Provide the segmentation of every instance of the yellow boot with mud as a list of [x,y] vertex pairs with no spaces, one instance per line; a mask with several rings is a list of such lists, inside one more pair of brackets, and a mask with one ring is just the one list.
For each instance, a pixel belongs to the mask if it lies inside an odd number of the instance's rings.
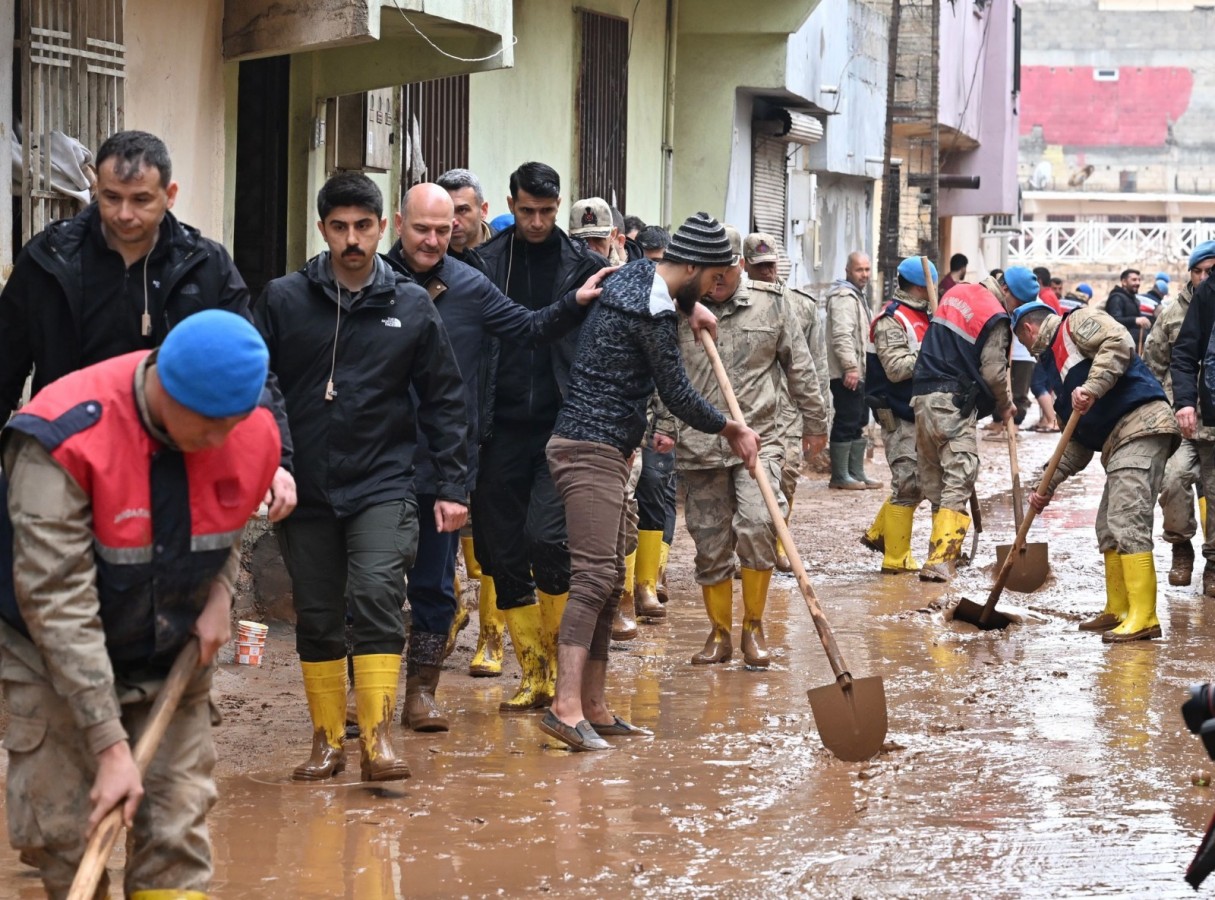
[[881,570],[882,574],[902,574],[920,571],[920,565],[911,554],[911,541],[915,508],[895,505],[888,502],[879,515],[883,517],[884,539],[885,550]]
[[671,545],[664,540],[661,545],[659,564],[657,579],[655,586],[655,594],[659,602],[665,606],[669,601],[669,592],[666,585],[666,571],[670,553]]
[[637,635],[637,623],[635,617],[635,567],[637,555],[637,550],[625,556],[625,577],[623,589],[618,601],[613,617],[611,629],[611,640],[623,642],[634,639]]
[[484,576],[475,554],[474,542],[472,537],[462,537],[460,539],[460,543],[463,554],[466,572],[470,578],[480,579]]
[[1204,538],[1205,539],[1207,532],[1207,499],[1203,497],[1198,498],[1199,520],[1202,530]]
[[518,691],[510,698],[499,703],[500,712],[525,712],[543,708],[551,702],[552,696],[545,694],[546,668],[543,620],[539,603],[506,610],[504,616],[522,672]]
[[310,759],[295,768],[292,774],[293,781],[316,781],[329,778],[343,771],[345,767],[343,740],[346,726],[347,661],[343,659],[313,663],[301,662],[305,691],[314,732]]
[[712,626],[712,630],[702,651],[691,658],[692,665],[704,665],[728,662],[732,656],[732,643],[731,638],[733,603],[733,578],[713,585],[702,585],[702,593],[707,613]]
[[470,663],[469,674],[474,677],[496,677],[501,675],[504,650],[505,617],[497,607],[496,591],[492,577],[481,574],[480,579],[479,604],[479,631],[476,651]]
[[665,561],[664,545],[661,531],[638,531],[638,545],[636,560],[634,599],[636,614],[639,619],[658,619],[667,617],[666,610],[659,598],[657,590],[660,569]]
[[743,567],[742,572],[742,595],[744,612],[742,627],[741,647],[745,665],[750,668],[768,668],[770,660],[763,631],[762,622],[772,570],[756,570]]
[[1105,571],[1106,601],[1104,610],[1096,616],[1079,624],[1078,629],[1084,631],[1104,632],[1114,628],[1123,622],[1127,617],[1129,610],[1128,592],[1120,556],[1115,550],[1108,550],[1103,553]]
[[443,659],[449,657],[455,648],[459,633],[470,623],[470,612],[461,599],[462,589],[458,574],[453,577],[453,592],[456,599],[456,613],[448,633],[443,655]]
[[354,656],[355,690],[360,732],[361,754],[361,774],[364,781],[391,781],[408,779],[412,773],[405,761],[397,757],[391,742],[394,712],[401,665],[400,654],[366,654]]
[[941,507],[934,516],[929,556],[919,575],[920,581],[949,582],[954,576],[954,566],[961,553],[965,537],[970,524],[970,517],[961,512]]
[[885,553],[885,527],[886,515],[892,504],[889,496],[878,512],[872,524],[860,539],[860,543],[873,552]]
[[544,653],[544,678],[542,694],[544,698],[543,707],[549,706],[555,696],[557,672],[557,650],[560,626],[570,593],[550,594],[537,590],[537,594],[543,623]]
[[208,900],[208,895],[202,891],[171,889],[136,890],[129,895],[132,900]]
[[1159,638],[1163,634],[1156,614],[1157,582],[1152,552],[1119,555],[1126,586],[1129,611],[1124,621],[1119,625],[1103,634],[1103,642],[1116,643]]

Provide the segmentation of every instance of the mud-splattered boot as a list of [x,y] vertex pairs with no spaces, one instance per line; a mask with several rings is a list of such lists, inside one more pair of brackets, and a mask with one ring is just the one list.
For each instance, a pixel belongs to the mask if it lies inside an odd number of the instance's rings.
[[691,664],[700,665],[723,663],[729,661],[732,656],[732,642],[731,638],[733,603],[733,579],[710,585],[702,585],[702,594],[712,629],[703,650],[692,657]]
[[1102,635],[1103,642],[1115,643],[1154,639],[1163,635],[1156,613],[1157,583],[1152,552],[1133,554],[1119,554],[1127,591],[1129,611],[1124,621],[1116,627]]
[[480,579],[484,576],[475,554],[473,538],[468,536],[462,536],[460,539],[460,544],[465,566],[465,570],[470,578]]
[[462,600],[462,590],[458,575],[453,578],[453,590],[457,605],[456,613],[446,638],[442,659],[446,659],[455,649],[459,633],[470,623],[470,611],[464,604]]
[[131,900],[208,900],[208,895],[202,891],[173,889],[153,889],[149,890],[133,891],[129,896]]
[[437,703],[435,696],[440,678],[442,661],[441,654],[443,635],[411,630],[406,667],[406,691],[401,720],[402,724],[417,732],[445,732],[449,730],[448,719]]
[[1168,575],[1168,583],[1173,586],[1187,586],[1191,583],[1195,556],[1192,543],[1188,540],[1172,544],[1172,558],[1171,565]]
[[1115,628],[1125,620],[1129,611],[1129,605],[1126,582],[1120,557],[1116,550],[1108,550],[1103,553],[1106,589],[1106,601],[1104,610],[1096,616],[1079,624],[1078,629],[1084,631],[1102,632]]
[[889,504],[886,508],[884,523],[885,530],[884,539],[885,549],[881,570],[882,574],[901,574],[919,571],[920,566],[911,553],[911,541],[915,508]]
[[662,531],[640,530],[638,534],[638,547],[636,558],[634,600],[637,617],[651,620],[665,618],[667,614],[658,594],[659,573],[665,557],[664,551],[666,547],[662,540]]
[[560,627],[569,596],[568,592],[557,594],[549,594],[538,590],[537,595],[539,602],[543,624],[544,654],[544,674],[545,678],[542,693],[544,701],[542,705],[546,707],[550,705],[555,695],[558,666],[558,643]]
[[873,552],[885,553],[885,543],[884,534],[886,514],[891,505],[891,498],[888,497],[879,510],[873,522],[867,531],[860,537],[860,543]]
[[750,668],[767,668],[770,662],[770,658],[763,632],[762,622],[772,570],[758,570],[743,568],[742,593],[744,613],[742,626],[741,647],[745,665]]
[[831,475],[828,485],[829,489],[855,490],[867,490],[867,485],[852,478],[849,469],[849,456],[852,444],[848,442],[834,442],[829,445],[829,451],[831,463]]
[[1203,595],[1208,598],[1215,598],[1215,565],[1208,561],[1205,563],[1202,578]]
[[661,547],[660,556],[660,561],[657,579],[655,586],[655,594],[657,598],[664,606],[669,603],[670,597],[666,582],[667,567],[671,546],[669,543],[664,540]]
[[311,663],[301,662],[306,696],[314,732],[310,759],[293,769],[292,779],[296,781],[314,781],[326,779],[342,772],[346,766],[342,745],[345,729],[345,710],[347,687],[347,660],[343,658],[338,660]]
[[864,461],[867,448],[867,442],[864,438],[853,442],[849,446],[849,462],[848,471],[852,479],[860,483],[864,488],[872,490],[881,489],[883,485],[878,481],[869,478],[864,469]]
[[970,524],[970,517],[960,512],[943,507],[934,514],[932,535],[930,539],[929,556],[919,575],[920,581],[939,582],[948,582],[952,580],[956,561],[960,555],[967,530]]
[[628,641],[634,639],[637,635],[637,623],[634,617],[635,587],[635,573],[636,551],[625,556],[625,583],[614,612],[611,629],[611,638],[615,641]]
[[401,665],[400,654],[368,654],[354,656],[355,688],[360,731],[361,757],[361,773],[364,781],[391,781],[408,779],[411,774],[408,765],[397,756],[391,742],[395,704]]
[[551,695],[545,695],[546,668],[542,618],[539,602],[528,606],[505,610],[505,620],[522,673],[518,691],[510,698],[499,703],[500,712],[526,712],[547,706],[551,701]]
[[469,674],[474,677],[496,677],[501,675],[504,650],[505,619],[502,611],[497,608],[496,590],[492,578],[483,574],[480,576],[479,609],[479,631],[477,647],[470,663]]

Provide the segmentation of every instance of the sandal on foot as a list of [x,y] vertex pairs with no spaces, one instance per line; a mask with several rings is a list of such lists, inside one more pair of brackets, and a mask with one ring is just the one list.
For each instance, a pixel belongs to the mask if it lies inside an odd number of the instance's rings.
[[649,730],[632,724],[622,719],[618,716],[613,716],[614,721],[606,724],[591,723],[591,726],[599,736],[623,736],[627,735],[640,736],[652,736],[653,732]]
[[539,723],[539,727],[543,732],[567,745],[572,751],[593,751],[608,750],[612,747],[596,733],[591,723],[584,719],[575,726],[570,726],[561,721],[550,709]]

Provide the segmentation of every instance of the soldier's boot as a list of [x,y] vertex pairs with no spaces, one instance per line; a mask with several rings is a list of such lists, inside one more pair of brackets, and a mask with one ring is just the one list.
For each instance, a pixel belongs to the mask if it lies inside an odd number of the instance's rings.
[[477,648],[470,663],[469,674],[474,677],[496,677],[501,675],[504,650],[504,641],[505,619],[502,611],[497,608],[496,591],[492,577],[482,574],[480,578],[479,607],[479,631]]
[[346,728],[345,713],[347,686],[347,660],[343,659],[313,663],[301,662],[305,690],[314,734],[310,758],[293,770],[292,779],[296,781],[315,781],[325,779],[344,771],[345,759],[342,744]]
[[1105,574],[1106,594],[1105,607],[1101,613],[1091,619],[1081,622],[1078,626],[1079,630],[1101,632],[1110,630],[1122,623],[1127,617],[1129,609],[1127,586],[1120,557],[1116,550],[1108,550],[1103,553]]
[[[787,554],[782,542],[779,537],[776,540],[776,553],[775,568],[782,573],[787,573],[792,572],[792,565]],[[791,497],[788,502],[788,512],[784,518],[787,527],[791,519],[793,504]]]
[[663,540],[660,552],[660,559],[657,580],[655,586],[655,594],[660,603],[666,605],[669,601],[669,593],[666,584],[665,578],[670,549],[670,544]]
[[661,531],[642,530],[638,531],[638,547],[636,555],[634,600],[637,617],[651,619],[666,618],[666,610],[657,596],[657,587],[664,546]]
[[828,486],[831,489],[856,490],[867,490],[866,485],[852,478],[849,469],[849,456],[851,448],[851,442],[832,442],[829,446],[829,451],[831,463],[831,474]]
[[550,594],[537,590],[543,625],[544,651],[544,686],[541,694],[542,708],[551,705],[555,695],[558,666],[558,643],[560,626],[569,596],[568,591],[560,594]]
[[208,895],[202,891],[171,889],[153,889],[147,890],[134,891],[128,896],[133,900],[208,900]]
[[1101,635],[1104,642],[1115,643],[1159,638],[1163,634],[1156,614],[1157,582],[1152,552],[1133,554],[1119,554],[1126,586],[1129,610],[1124,622]]
[[635,571],[637,551],[625,556],[625,583],[614,612],[611,629],[611,639],[617,641],[628,641],[634,639],[637,635],[637,622],[634,617],[635,591]]
[[751,668],[767,668],[771,662],[763,631],[762,622],[772,570],[757,570],[744,568],[742,580],[743,620],[742,624],[741,647],[745,665]]
[[867,448],[867,442],[864,438],[852,442],[849,446],[849,455],[848,472],[852,479],[860,483],[867,489],[882,489],[882,482],[870,479],[864,471],[864,461]]
[[888,503],[885,514],[884,555],[881,570],[882,574],[900,574],[919,571],[920,566],[911,553],[911,541],[915,508],[893,505]]
[[500,702],[499,708],[501,712],[524,712],[542,708],[551,702],[551,696],[545,697],[546,668],[544,655],[543,622],[539,602],[528,606],[505,610],[505,620],[521,669],[521,678],[518,690],[511,698]]
[[442,659],[440,653],[442,636],[418,631],[411,631],[406,666],[406,691],[401,720],[402,724],[417,732],[445,732],[449,730],[448,719],[437,703],[435,696],[440,678]]
[[884,539],[886,514],[888,510],[892,505],[890,496],[888,497],[876,515],[871,525],[859,540],[862,545],[873,552],[885,553],[885,537]]
[[369,654],[354,656],[355,689],[360,731],[361,757],[361,774],[364,781],[394,781],[408,779],[411,774],[408,764],[397,756],[391,742],[395,704],[400,673],[401,661],[399,654]]
[[942,507],[934,514],[932,535],[930,539],[929,556],[919,573],[920,581],[947,582],[954,578],[956,560],[960,557],[965,536],[970,523],[970,517],[963,513]]
[[475,554],[474,542],[472,537],[460,537],[460,543],[465,565],[465,570],[470,578],[480,579],[484,576]]
[[731,637],[733,606],[733,579],[710,585],[702,585],[702,596],[712,628],[703,650],[691,658],[692,665],[703,665],[728,662],[732,655],[732,644]]
[[470,623],[470,612],[461,599],[462,592],[458,574],[453,579],[453,592],[456,599],[456,613],[448,632],[442,658],[446,659],[454,651],[459,633]]
[[1169,584],[1175,586],[1187,586],[1191,583],[1195,556],[1192,544],[1189,540],[1172,544],[1172,561],[1168,576]]

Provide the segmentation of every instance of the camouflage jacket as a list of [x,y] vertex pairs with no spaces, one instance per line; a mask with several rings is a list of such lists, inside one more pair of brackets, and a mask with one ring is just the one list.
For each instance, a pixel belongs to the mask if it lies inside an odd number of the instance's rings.
[[826,295],[826,337],[829,378],[834,379],[842,378],[845,373],[856,370],[863,381],[865,374],[865,360],[869,326],[871,318],[869,305],[862,292],[849,281],[841,279],[833,283]]
[[[830,398],[824,329],[819,314],[815,298],[805,292],[790,288],[786,285],[752,281],[750,285],[753,292],[758,291],[780,294],[789,312],[796,317],[810,353],[820,393],[826,406]],[[803,433],[802,415],[787,389],[782,393],[778,424],[787,441],[799,441]]]
[[[1175,298],[1171,298],[1164,303],[1145,342],[1143,354],[1144,362],[1161,383],[1171,403],[1173,396],[1170,366],[1173,348],[1178,336],[1192,297],[1192,285],[1186,284],[1179,292]],[[1211,435],[1208,439],[1215,439],[1215,429],[1207,428]]]
[[[896,383],[904,382],[912,378],[919,349],[910,345],[906,329],[900,322],[888,315],[878,317],[873,327],[873,337],[874,351],[889,382]],[[897,289],[892,300],[916,310],[927,311],[927,301],[912,296],[901,289]]]

